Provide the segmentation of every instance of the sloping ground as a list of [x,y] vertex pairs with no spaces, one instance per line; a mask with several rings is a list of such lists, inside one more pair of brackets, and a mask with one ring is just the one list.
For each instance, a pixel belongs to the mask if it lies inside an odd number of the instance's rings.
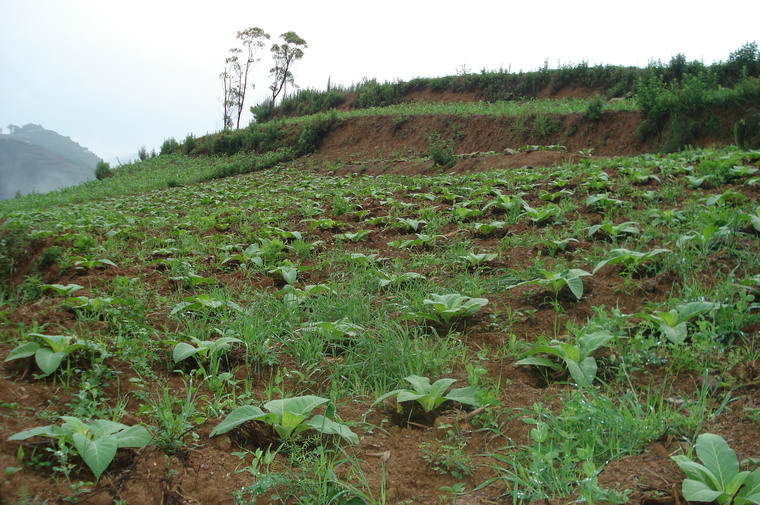
[[[750,297],[758,293],[758,157],[752,153],[723,150],[611,160],[603,158],[657,150],[635,136],[639,113],[608,112],[597,122],[580,115],[534,117],[438,116],[374,117],[347,120],[328,131],[318,152],[276,169],[129,196],[1,216],[19,234],[30,226],[28,250],[16,256],[11,282],[15,296],[0,307],[0,359],[32,333],[72,335],[103,346],[104,354],[78,354],[53,374],[41,378],[32,358],[0,362],[0,468],[7,468],[0,486],[0,504],[77,500],[95,505],[121,502],[158,505],[284,503],[334,504],[549,503],[624,501],[652,505],[680,504],[683,475],[669,456],[684,452],[698,431],[723,435],[742,458],[758,456],[757,420],[760,407],[760,368],[757,362],[758,307]],[[271,430],[252,422],[216,438],[208,435],[235,406],[305,394],[332,397],[338,415],[360,436],[358,445],[343,444],[340,453],[326,437],[279,444]],[[154,446],[122,449],[99,481],[71,450],[58,451],[43,438],[9,442],[9,435],[59,421],[59,414],[150,426]],[[569,343],[600,328],[615,338],[594,352],[594,385],[579,387],[561,364],[546,373],[515,363],[533,347],[555,337]],[[376,396],[402,386],[410,373],[478,385],[489,402],[480,411],[450,401],[426,416],[392,400],[375,404]],[[639,252],[668,249],[634,268],[610,264],[585,277],[580,298],[565,288],[553,293],[541,277],[576,267],[590,272],[617,247]],[[433,292],[488,298],[480,311],[445,324],[424,315]],[[216,369],[205,360],[174,362],[173,345],[223,336],[241,338]],[[688,338],[672,343],[650,316],[685,302],[707,303],[714,308],[688,320]],[[457,157],[452,168],[434,168],[428,157],[432,133],[451,141]],[[313,325],[346,322],[359,326],[350,338],[317,336]],[[42,290],[41,283],[82,286],[68,296]],[[280,449],[270,465],[255,459],[271,442]],[[539,442],[543,422],[552,424],[547,441]],[[728,143],[725,133],[703,141]],[[478,253],[494,254],[492,260],[474,260]],[[425,277],[400,281],[410,271]],[[210,302],[189,309],[192,300]],[[229,300],[242,309],[224,309]]]
[[[80,355],[53,375],[39,378],[33,359],[0,363],[0,466],[9,470],[0,484],[0,494],[9,504],[70,498],[97,505],[121,502],[159,505],[257,503],[278,493],[282,503],[355,504],[394,503],[435,504],[454,499],[454,485],[466,485],[456,504],[567,503],[578,497],[582,485],[601,503],[605,490],[630,491],[630,503],[680,504],[681,473],[669,456],[683,451],[696,431],[722,434],[743,458],[758,455],[757,416],[760,400],[756,354],[757,310],[747,305],[757,271],[758,232],[751,222],[758,198],[758,183],[749,184],[758,159],[746,153],[707,151],[615,161],[585,158],[579,164],[450,176],[446,170],[410,177],[327,177],[303,170],[282,169],[7,217],[16,226],[32,223],[36,238],[13,277],[20,298],[0,308],[0,323],[9,337],[0,342],[0,356],[6,356],[28,331],[77,336],[100,343],[109,351],[101,356]],[[344,462],[328,468],[296,444],[284,446],[271,465],[255,464],[252,452],[273,440],[252,425],[219,437],[208,436],[234,405],[308,393],[326,396],[336,392],[337,413],[360,435],[360,443],[337,455]],[[123,450],[96,485],[88,469],[72,454],[62,463],[45,439],[8,441],[10,434],[58,421],[57,415],[114,417],[127,424],[150,424],[160,446]],[[475,381],[498,400],[480,413],[449,403],[433,415],[407,423],[393,403],[373,404],[377,395],[404,385],[403,377],[410,373],[458,379],[455,388]],[[578,388],[565,372],[545,374],[515,363],[530,347],[549,338],[568,339],[595,323],[621,337],[595,353],[599,369],[594,387]],[[662,247],[671,250],[627,273],[622,266],[608,265],[585,279],[580,300],[566,290],[553,297],[547,287],[515,283],[569,267],[589,270],[617,246],[643,252]],[[224,361],[227,382],[214,391],[204,366],[172,362],[173,340],[215,339],[220,332],[243,338],[250,352],[235,348]],[[689,321],[689,340],[673,346],[641,315],[695,299],[721,303],[721,309]],[[449,326],[401,316],[424,307],[422,299],[445,291],[489,298],[480,311]],[[513,159],[530,166],[552,165],[567,152],[536,151],[460,158],[454,168],[469,171]],[[345,319],[362,327],[341,350],[306,331],[308,324]],[[592,429],[599,483],[579,472],[581,446],[572,445]],[[205,296],[238,302],[246,311],[176,309],[188,298]],[[332,173],[363,166],[336,164],[329,136],[324,151],[298,163]],[[75,300],[39,289],[42,282],[83,286],[73,296],[105,302],[102,309],[80,307]],[[571,437],[552,425],[553,449],[535,442],[538,423],[559,420],[575,426]],[[242,255],[251,244],[262,245],[281,238],[282,248],[258,263]],[[286,281],[271,269],[287,260],[299,268],[288,299]],[[357,141],[374,166],[395,171],[398,163],[377,157],[372,142]],[[378,281],[413,270],[427,278],[384,288]],[[638,231],[588,233],[593,225],[634,222]],[[642,444],[610,458],[600,449],[639,437]],[[522,200],[534,209],[558,207],[546,221],[523,214]],[[470,264],[461,260],[468,252],[497,254],[491,262]],[[431,240],[427,245],[403,244],[419,238],[409,226],[415,222]],[[403,170],[430,170],[430,161],[412,160]],[[395,137],[380,121],[376,139]],[[632,419],[622,419],[616,401],[624,402]],[[604,192],[612,199],[602,205],[588,202]],[[485,233],[477,225],[496,222],[502,227]],[[555,240],[571,238],[564,249],[551,250]],[[557,481],[567,486],[557,491],[541,487]],[[709,177],[697,188],[688,177]],[[307,294],[308,285],[331,289]],[[710,236],[712,224],[726,229]],[[354,488],[375,497],[360,499]],[[447,128],[444,118],[429,124]],[[688,233],[702,234],[677,244]]]

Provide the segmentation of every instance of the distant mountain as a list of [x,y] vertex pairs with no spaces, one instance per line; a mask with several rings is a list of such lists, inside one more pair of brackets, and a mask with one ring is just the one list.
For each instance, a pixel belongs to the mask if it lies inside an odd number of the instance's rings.
[[94,169],[100,158],[69,138],[35,124],[28,124],[22,127],[9,125],[10,134],[0,134],[0,199],[12,198],[16,193],[27,194],[33,192],[43,193],[61,187],[75,185],[94,178]]

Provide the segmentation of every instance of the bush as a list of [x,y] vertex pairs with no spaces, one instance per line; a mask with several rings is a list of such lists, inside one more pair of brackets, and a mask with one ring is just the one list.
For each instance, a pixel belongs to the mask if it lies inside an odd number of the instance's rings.
[[96,165],[95,172],[95,176],[97,180],[102,180],[113,176],[114,175],[110,167],[109,163],[100,160]]
[[174,138],[170,137],[171,138],[165,140],[162,144],[160,150],[160,155],[167,155],[176,153],[180,151],[180,145]]
[[752,114],[748,114],[747,117],[741,119],[735,122],[733,126],[733,133],[736,144],[742,149],[756,149],[760,148],[760,112],[757,111]]
[[454,166],[456,162],[456,156],[454,155],[453,142],[454,141],[442,139],[439,133],[433,133],[428,137],[429,151],[429,155],[435,167],[445,167],[450,168]]
[[597,121],[601,119],[604,113],[604,102],[602,98],[597,95],[591,100],[587,106],[585,115],[588,119],[593,121]]
[[543,113],[540,113],[535,115],[533,122],[533,129],[536,134],[541,137],[547,137],[559,131],[561,125],[561,121],[554,119],[548,115]]
[[333,110],[326,114],[321,114],[317,116],[312,120],[304,125],[298,138],[296,147],[297,155],[301,156],[312,153],[317,151],[320,146],[323,139],[337,121],[337,111]]
[[675,78],[667,83],[658,71],[649,70],[647,76],[639,80],[635,97],[645,116],[637,132],[643,141],[649,136],[666,134],[663,140],[663,150],[668,151],[678,150],[694,142],[699,135],[707,133],[719,126],[720,118],[725,116],[733,118],[734,135],[737,142],[746,143],[754,138],[753,117],[760,112],[757,105],[760,98],[760,78],[745,78],[738,82],[734,88],[725,88],[720,85],[719,70],[709,69],[695,74],[683,73],[680,80]]
[[186,137],[183,143],[182,147],[185,154],[189,155],[194,149],[196,145],[196,140],[195,136],[190,132]]

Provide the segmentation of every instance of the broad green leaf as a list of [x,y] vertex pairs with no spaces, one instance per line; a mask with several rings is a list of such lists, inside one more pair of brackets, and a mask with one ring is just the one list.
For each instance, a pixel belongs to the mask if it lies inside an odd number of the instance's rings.
[[61,285],[63,284],[46,284],[40,285],[40,289],[50,289],[54,290],[57,294],[62,295],[69,295],[83,288],[83,286],[71,283],[73,284]]
[[571,376],[579,387],[590,387],[597,373],[597,363],[593,357],[587,357],[579,363],[574,361],[566,360],[566,365]]
[[674,326],[672,326],[662,323],[660,324],[659,329],[664,336],[671,342],[675,344],[680,344],[684,342],[687,336],[688,329],[686,323],[682,322]]
[[46,426],[34,428],[14,434],[7,439],[8,441],[23,440],[36,436],[42,436],[54,438],[61,435],[61,428],[55,425]]
[[40,348],[39,344],[37,342],[31,341],[22,344],[13,349],[4,360],[6,362],[14,360],[28,357],[34,355],[36,351]]
[[416,401],[424,398],[429,395],[425,393],[415,393],[411,391],[407,390],[399,390],[396,395],[397,402],[401,403],[409,401]]
[[550,354],[558,357],[564,359],[566,355],[561,349],[556,346],[538,345],[533,348],[526,353],[528,356],[537,354],[542,353]]
[[576,298],[576,299],[580,300],[583,295],[583,285],[582,280],[578,277],[573,278],[569,278],[565,280],[568,287],[573,294]]
[[717,307],[718,304],[711,302],[697,301],[677,305],[675,309],[678,315],[679,321],[687,322],[692,318],[707,312]]
[[760,505],[760,466],[746,476],[744,480],[744,487],[741,488],[734,501],[734,505],[750,505],[748,504]]
[[372,405],[376,405],[389,398],[394,396],[398,396],[400,393],[404,391],[405,390],[397,389],[382,395],[375,400]]
[[62,430],[74,433],[86,434],[90,432],[90,427],[84,422],[77,417],[69,416],[59,416],[65,422],[62,426]]
[[479,392],[478,388],[470,386],[460,388],[456,388],[450,391],[445,397],[446,399],[460,403],[477,407],[479,407],[480,403],[477,398]]
[[46,335],[35,333],[30,333],[29,336],[36,336],[44,340],[47,345],[55,352],[59,352],[64,350],[67,346],[72,337],[68,336],[60,335]]
[[457,380],[449,378],[444,378],[438,380],[431,385],[429,392],[430,395],[437,398],[445,396],[445,391]]
[[358,445],[359,443],[359,437],[355,433],[351,431],[349,427],[341,423],[336,422],[322,415],[316,415],[303,423],[324,434],[331,435],[337,435],[353,444]]
[[697,480],[685,479],[682,484],[682,494],[687,501],[708,502],[712,502],[719,498],[724,493],[721,491],[717,491],[709,487],[703,482]]
[[80,433],[74,433],[72,438],[74,447],[87,465],[91,469],[97,480],[114,459],[118,447],[118,443],[115,437],[111,435],[107,435],[96,440],[91,440],[87,436]]
[[427,377],[423,377],[415,375],[411,375],[403,379],[411,384],[414,390],[422,394],[427,394],[430,390],[431,386],[430,383],[430,379]]
[[653,313],[653,317],[660,320],[663,323],[668,326],[674,327],[678,324],[679,320],[678,312],[674,309],[667,312],[661,311],[657,311]]
[[303,415],[286,410],[285,410],[279,419],[279,422],[274,423],[275,428],[282,438],[289,438],[306,418],[309,414]]
[[527,357],[517,361],[515,364],[520,365],[525,365],[542,366],[551,368],[556,371],[562,371],[562,366],[554,362],[547,358],[531,356],[532,357]]
[[210,436],[213,436],[223,434],[231,430],[248,421],[258,419],[267,415],[258,407],[256,406],[243,406],[235,409],[219,424],[211,431]]
[[592,352],[605,345],[611,340],[615,338],[609,331],[603,330],[599,330],[594,332],[585,334],[580,337],[578,341],[581,356],[589,356]]
[[696,445],[697,456],[704,465],[717,479],[717,489],[725,489],[728,484],[739,471],[739,467],[737,457],[735,453],[728,445],[721,436],[710,433],[704,433],[697,438]]
[[282,417],[286,412],[306,417],[317,407],[331,400],[311,395],[273,400],[263,405],[265,410]]
[[53,373],[60,365],[65,356],[65,352],[54,352],[46,348],[40,348],[35,354],[35,361],[42,372],[46,375]]
[[750,472],[746,471],[741,471],[736,474],[733,479],[729,482],[724,491],[728,496],[732,496],[736,495],[739,490],[743,485]]
[[183,342],[179,342],[174,348],[173,352],[173,356],[174,364],[184,360],[193,355],[198,353],[201,349],[190,344]]
[[145,427],[138,425],[126,427],[126,428],[113,434],[113,435],[117,440],[119,448],[130,447],[136,447],[134,448],[144,447],[150,444],[152,437],[149,431]]
[[717,478],[703,465],[690,459],[683,455],[677,455],[670,458],[677,463],[679,467],[689,479],[710,483],[714,486],[717,485]]

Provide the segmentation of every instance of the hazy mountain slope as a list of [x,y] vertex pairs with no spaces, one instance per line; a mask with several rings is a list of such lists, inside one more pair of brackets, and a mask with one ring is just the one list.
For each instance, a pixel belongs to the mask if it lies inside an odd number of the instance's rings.
[[23,194],[34,192],[45,192],[58,188],[77,184],[94,178],[93,167],[72,161],[55,152],[37,145],[4,137],[9,137],[4,135],[0,139],[0,199],[12,198],[18,190]]
[[10,126],[10,134],[0,136],[0,199],[12,198],[18,190],[23,194],[34,192],[45,192],[58,188],[77,184],[94,178],[94,169],[100,158],[69,138],[35,124],[28,124],[22,127]]

